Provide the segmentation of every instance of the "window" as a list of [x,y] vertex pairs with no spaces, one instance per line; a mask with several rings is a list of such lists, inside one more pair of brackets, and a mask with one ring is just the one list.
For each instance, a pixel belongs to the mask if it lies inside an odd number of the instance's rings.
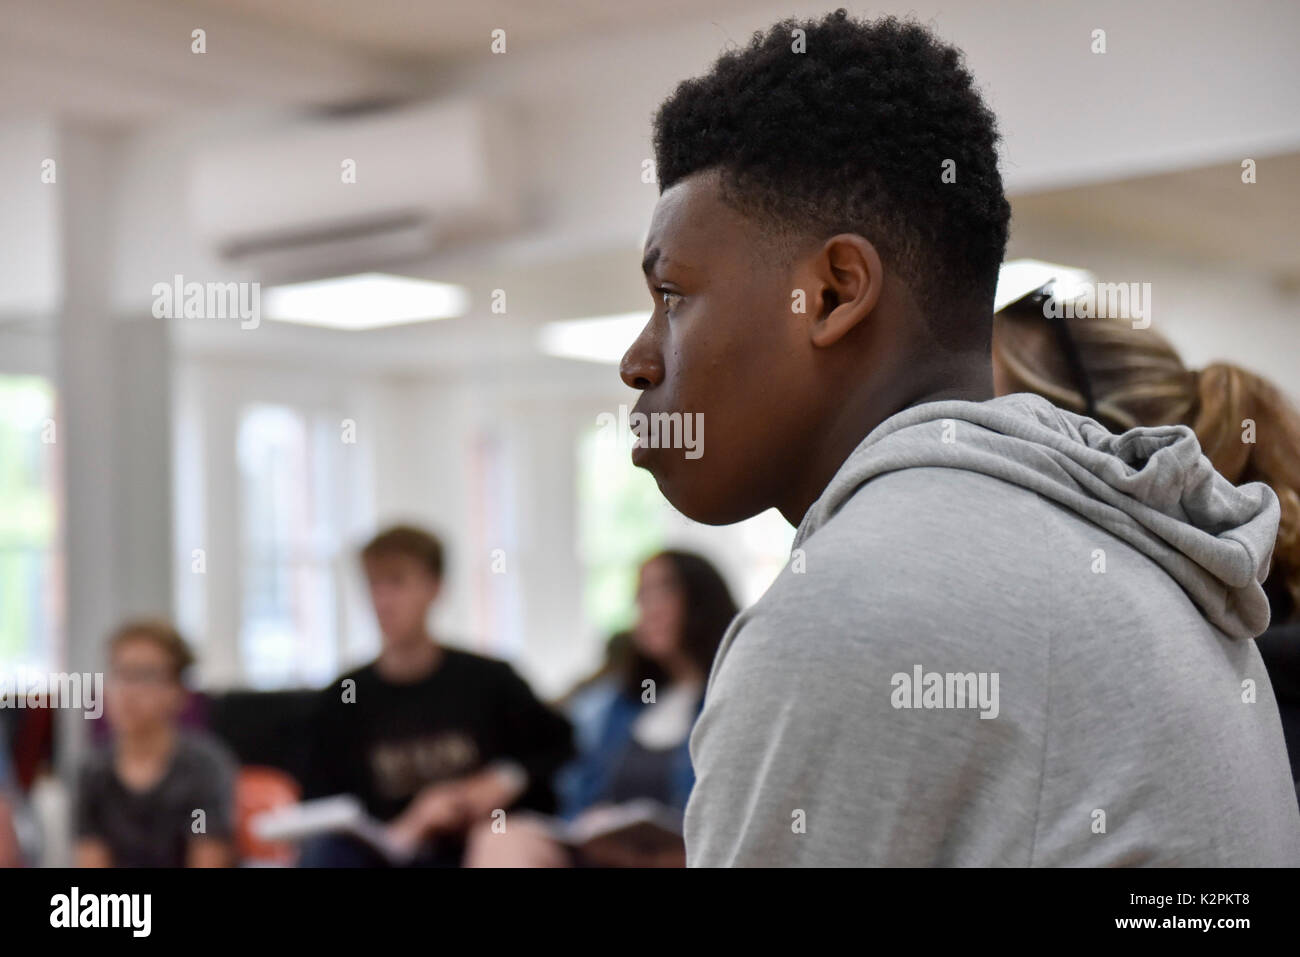
[[35,376],[0,375],[0,661],[6,669],[58,670],[62,660],[59,531],[59,509],[53,387],[46,379]]
[[242,609],[239,641],[244,679],[255,688],[319,685],[335,677],[339,665],[341,536],[337,517],[343,514],[337,484],[342,468],[338,418],[312,415],[284,406],[259,404],[246,407],[240,418],[237,441],[242,551]]
[[578,524],[578,551],[585,570],[584,613],[603,638],[630,626],[634,616],[635,572],[641,561],[665,545],[670,508],[649,472],[632,466],[628,446],[610,440],[606,433],[595,427],[579,436],[577,480]]
[[695,551],[714,562],[727,581],[737,603],[743,607],[759,599],[788,561],[794,531],[775,509],[727,527],[704,526],[681,515],[664,499],[650,473],[632,466],[628,444],[613,441],[597,427],[579,437],[577,483],[579,556],[585,571],[584,609],[587,620],[603,638],[632,624],[635,617],[636,572],[641,561],[657,550],[669,547]]

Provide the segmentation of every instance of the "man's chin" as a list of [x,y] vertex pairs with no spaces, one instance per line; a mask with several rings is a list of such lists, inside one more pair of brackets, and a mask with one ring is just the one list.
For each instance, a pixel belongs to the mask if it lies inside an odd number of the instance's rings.
[[685,517],[697,523],[716,526],[728,525],[750,518],[762,511],[746,509],[733,495],[709,495],[702,492],[706,485],[699,481],[698,475],[683,475],[679,469],[666,469],[662,458],[652,457],[648,464],[643,465],[654,477],[661,493],[671,506]]

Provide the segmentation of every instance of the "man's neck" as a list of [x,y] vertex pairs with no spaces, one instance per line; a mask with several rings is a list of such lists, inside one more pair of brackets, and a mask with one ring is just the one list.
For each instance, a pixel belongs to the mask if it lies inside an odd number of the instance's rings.
[[164,759],[172,752],[177,732],[171,724],[163,724],[118,735],[116,749],[119,759],[134,763],[139,762],[147,762]]
[[442,650],[427,631],[406,640],[385,644],[375,663],[376,670],[382,678],[395,683],[410,683],[426,677],[436,669],[442,658]]
[[940,384],[931,382],[870,392],[857,401],[843,404],[834,418],[821,432],[824,437],[804,468],[785,501],[777,503],[777,508],[791,525],[798,527],[807,511],[820,496],[835,474],[865,437],[884,421],[907,408],[935,401],[954,400],[978,402],[993,398],[991,368],[966,364],[943,377]]

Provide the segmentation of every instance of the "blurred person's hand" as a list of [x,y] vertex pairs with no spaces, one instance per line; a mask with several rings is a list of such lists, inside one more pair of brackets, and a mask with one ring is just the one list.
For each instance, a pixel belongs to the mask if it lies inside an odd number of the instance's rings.
[[410,849],[435,835],[461,832],[491,816],[494,811],[507,809],[526,788],[527,777],[522,768],[511,762],[498,762],[473,775],[453,781],[436,783],[422,789],[403,813],[388,826],[389,837],[401,848]]
[[439,834],[455,832],[463,829],[469,818],[457,782],[448,782],[428,786],[419,792],[406,809],[386,827],[388,838],[400,849],[412,851],[427,839]]
[[475,774],[452,783],[467,816],[466,825],[477,824],[483,819],[491,816],[495,811],[508,809],[523,793],[527,785],[527,773],[517,763],[504,761],[495,763]]
[[468,836],[462,866],[481,868],[557,868],[571,866],[567,849],[551,838],[544,824],[525,812],[507,816],[503,830],[495,830],[491,821],[482,822],[471,829]]
[[234,854],[233,848],[229,842],[208,838],[199,838],[188,842],[186,857],[186,866],[198,868],[217,868],[233,866]]
[[93,838],[83,838],[77,842],[75,854],[75,866],[79,868],[108,868],[113,866],[111,853],[107,845],[101,840]]

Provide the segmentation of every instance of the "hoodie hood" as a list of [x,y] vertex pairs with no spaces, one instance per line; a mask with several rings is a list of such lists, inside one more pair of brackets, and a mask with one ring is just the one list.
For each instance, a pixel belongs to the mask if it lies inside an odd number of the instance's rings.
[[937,401],[907,408],[881,423],[854,450],[804,517],[794,539],[795,549],[831,518],[862,485],[882,474],[911,468],[940,467],[979,472],[1036,492],[1117,536],[1153,560],[1180,585],[1211,623],[1233,639],[1253,638],[1267,628],[1271,611],[1261,584],[1267,575],[1280,517],[1277,495],[1263,482],[1235,486],[1214,470],[1190,428],[1182,425],[1136,428],[1116,436],[1090,418],[1061,410],[1039,395],[1018,393],[983,402]]

